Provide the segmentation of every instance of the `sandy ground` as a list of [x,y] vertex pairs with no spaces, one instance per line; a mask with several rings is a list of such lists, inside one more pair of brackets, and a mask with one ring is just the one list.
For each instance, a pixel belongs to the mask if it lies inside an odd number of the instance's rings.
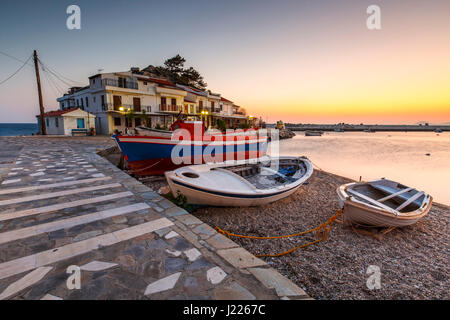
[[[263,258],[273,267],[304,289],[308,294],[317,299],[449,299],[449,232],[450,208],[439,204],[434,204],[430,213],[415,225],[395,230],[383,236],[381,241],[335,224],[327,240],[278,258]],[[259,236],[268,236],[290,234],[313,228],[326,221],[338,210],[336,187],[351,180],[328,173],[316,170],[308,183],[292,196],[274,203],[261,207],[239,208],[227,207],[223,208],[205,207],[196,209],[193,214],[213,227],[217,226],[232,233]],[[232,239],[254,254],[277,253],[315,239],[312,235],[278,240],[255,240],[234,238]],[[369,290],[366,283],[371,274],[366,273],[370,265],[379,266],[381,273],[381,288]],[[156,191],[166,185],[164,180],[156,178],[143,182]]]

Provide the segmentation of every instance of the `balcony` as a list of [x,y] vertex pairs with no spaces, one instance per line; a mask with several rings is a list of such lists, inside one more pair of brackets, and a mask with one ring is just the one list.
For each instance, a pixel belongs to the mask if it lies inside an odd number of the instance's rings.
[[125,79],[123,79],[119,80],[106,78],[107,79],[102,79],[102,85],[105,86],[111,86],[116,87],[129,89],[133,89],[137,90],[138,88],[138,82]]
[[160,104],[159,107],[159,111],[166,112],[179,112],[184,109],[182,105],[174,105]]
[[[151,113],[153,108],[149,105],[142,105],[141,104],[140,109],[135,107],[134,105],[127,104],[123,104],[119,106],[115,106],[111,103],[106,103],[102,105],[102,110],[105,111],[118,111],[127,112],[128,110],[132,110],[138,113],[142,112],[143,109],[147,113]],[[123,106],[123,110],[119,109]]]

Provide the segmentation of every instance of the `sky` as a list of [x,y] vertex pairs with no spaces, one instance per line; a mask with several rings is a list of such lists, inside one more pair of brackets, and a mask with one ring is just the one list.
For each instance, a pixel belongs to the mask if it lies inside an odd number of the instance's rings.
[[[87,84],[89,76],[101,69],[105,72],[129,70],[133,66],[144,68],[150,64],[159,65],[167,58],[179,54],[186,58],[188,66],[193,66],[204,76],[209,88],[246,109],[248,113],[271,122],[278,121],[304,123],[393,123],[408,124],[423,121],[434,123],[450,123],[450,0],[341,0],[267,1],[263,0],[151,1],[147,0],[111,1],[97,0],[93,1],[22,1],[2,0],[0,11],[0,51],[24,61],[30,57],[35,48],[42,62],[62,76],[66,83],[50,78],[45,71],[41,71],[45,110],[54,110],[59,108],[55,98],[68,89],[68,84]],[[39,110],[34,70],[31,61],[19,73],[0,86],[0,122],[34,122]],[[0,82],[15,72],[23,64],[0,53]],[[81,10],[81,30],[70,30],[66,28],[67,6],[77,4]],[[369,5],[378,5],[381,10],[381,30],[369,30],[365,24],[369,15],[366,11]]]

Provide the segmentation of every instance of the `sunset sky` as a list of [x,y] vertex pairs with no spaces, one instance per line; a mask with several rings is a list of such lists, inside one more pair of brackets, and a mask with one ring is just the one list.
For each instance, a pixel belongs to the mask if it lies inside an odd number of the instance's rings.
[[[199,70],[212,90],[242,106],[251,114],[272,122],[281,119],[285,122],[318,123],[414,123],[421,121],[436,123],[450,123],[450,0],[359,0],[251,1],[247,0],[205,1],[16,1],[2,0],[0,15],[0,51],[25,61],[36,48],[42,61],[67,78],[87,85],[88,77],[102,68],[104,72],[128,70],[132,66],[145,67],[150,64],[158,65],[178,53],[187,59],[187,65]],[[39,109],[33,66],[26,66],[15,77],[0,86],[0,122],[34,122]],[[56,89],[42,74],[45,110],[57,109],[56,97],[68,88],[61,83]],[[75,3],[81,7],[81,30],[67,30],[66,25],[66,7]],[[366,26],[367,7],[373,4],[381,6],[381,30],[368,30]],[[20,62],[0,54],[0,83],[22,66]]]

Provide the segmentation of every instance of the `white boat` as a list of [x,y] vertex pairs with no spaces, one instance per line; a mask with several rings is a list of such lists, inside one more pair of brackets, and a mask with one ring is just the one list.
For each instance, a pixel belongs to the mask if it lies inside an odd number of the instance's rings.
[[354,224],[364,226],[389,227],[401,227],[413,224],[427,214],[431,208],[432,204],[432,197],[424,192],[401,184],[397,182],[385,179],[381,179],[368,182],[361,182],[345,184],[337,188],[341,208],[343,208],[344,220],[344,225],[350,225]]
[[[287,157],[271,158],[267,156],[256,159],[242,160],[211,164],[187,166],[165,173],[170,188],[174,197],[180,194],[186,197],[188,203],[201,205],[224,206],[255,206],[267,204],[284,198],[292,194],[311,176],[313,169],[311,162],[306,157]],[[278,160],[278,169],[274,165]]]
[[324,131],[313,131],[307,130],[304,132],[305,136],[322,136],[323,132]]

